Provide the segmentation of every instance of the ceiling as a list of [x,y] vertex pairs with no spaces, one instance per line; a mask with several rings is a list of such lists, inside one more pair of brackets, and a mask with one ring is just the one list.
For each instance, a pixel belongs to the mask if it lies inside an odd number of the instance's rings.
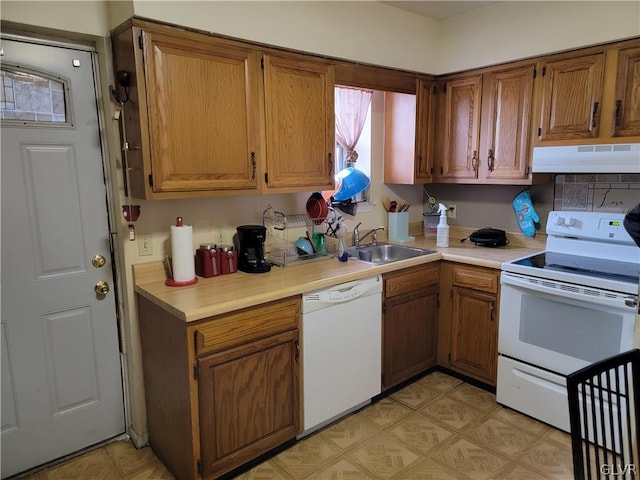
[[430,18],[438,21],[446,19],[501,2],[497,1],[418,1],[383,1],[382,3],[422,16]]

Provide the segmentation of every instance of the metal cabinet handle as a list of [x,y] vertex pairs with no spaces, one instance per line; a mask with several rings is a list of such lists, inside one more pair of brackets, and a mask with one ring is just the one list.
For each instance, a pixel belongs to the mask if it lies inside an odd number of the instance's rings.
[[478,167],[478,151],[476,150],[473,151],[472,162],[472,167],[473,171],[476,171]]
[[594,102],[592,110],[592,116],[591,127],[594,128],[596,127],[597,121],[597,117],[599,105],[599,102]]
[[618,99],[617,101],[616,99],[615,118],[615,130],[617,131],[620,127],[621,120],[622,106],[622,100]]
[[491,321],[493,322],[495,319],[495,314],[494,316],[495,308],[495,301],[491,301],[490,304],[490,313]]
[[255,152],[251,152],[250,156],[252,165],[252,179],[253,181],[256,177],[256,165]]
[[489,171],[493,171],[494,169],[494,163],[495,159],[494,157],[494,153],[493,149],[489,149],[488,156],[488,169]]
[[333,164],[332,155],[330,151],[328,154],[328,164],[329,174],[331,177],[333,170]]

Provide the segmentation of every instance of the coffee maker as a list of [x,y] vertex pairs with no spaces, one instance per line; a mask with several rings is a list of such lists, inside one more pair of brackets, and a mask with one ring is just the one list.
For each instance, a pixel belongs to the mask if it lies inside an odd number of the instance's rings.
[[238,264],[238,269],[244,272],[251,273],[264,273],[270,271],[271,265],[264,259],[264,244],[266,236],[266,227],[258,225],[243,225],[237,227],[239,251]]

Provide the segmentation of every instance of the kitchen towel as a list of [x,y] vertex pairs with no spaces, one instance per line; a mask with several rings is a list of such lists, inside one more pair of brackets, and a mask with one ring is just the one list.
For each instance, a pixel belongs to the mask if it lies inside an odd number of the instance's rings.
[[171,248],[172,256],[173,278],[174,282],[179,283],[190,282],[194,280],[195,276],[194,250],[193,245],[193,230],[192,226],[182,224],[178,221],[178,225],[171,225]]

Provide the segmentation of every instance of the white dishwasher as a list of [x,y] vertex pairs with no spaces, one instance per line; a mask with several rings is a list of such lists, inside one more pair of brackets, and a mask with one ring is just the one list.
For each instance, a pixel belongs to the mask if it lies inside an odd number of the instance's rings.
[[382,276],[377,276],[334,286],[329,289],[309,293],[302,296],[302,341],[304,413],[303,433],[297,438],[305,436],[338,418],[369,403],[370,399],[381,392],[381,338]]

